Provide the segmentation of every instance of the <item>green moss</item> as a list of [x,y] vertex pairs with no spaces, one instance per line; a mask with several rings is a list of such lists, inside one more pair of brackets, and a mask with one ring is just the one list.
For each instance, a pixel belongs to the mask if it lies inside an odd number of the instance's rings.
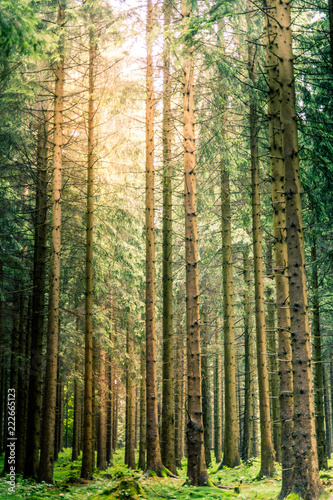
[[299,495],[295,493],[291,493],[291,495],[290,493],[286,499],[287,500],[301,500],[299,496],[297,496]]

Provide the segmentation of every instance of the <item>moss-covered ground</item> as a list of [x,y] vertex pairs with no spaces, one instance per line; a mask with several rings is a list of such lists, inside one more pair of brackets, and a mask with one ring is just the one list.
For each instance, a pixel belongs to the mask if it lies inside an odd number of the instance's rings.
[[[198,499],[207,500],[228,498],[241,500],[246,499],[275,499],[280,489],[281,479],[281,468],[277,464],[276,475],[272,478],[257,479],[260,466],[259,460],[254,460],[233,469],[226,468],[217,472],[217,464],[213,462],[209,470],[210,478],[217,487],[193,487],[185,485],[186,473],[186,461],[178,472],[179,476],[175,478],[162,478],[154,477],[144,478],[141,470],[130,470],[123,463],[123,451],[119,450],[115,453],[113,465],[104,472],[95,471],[93,481],[86,481],[80,480],[80,461],[71,462],[71,449],[65,449],[59,456],[59,460],[55,463],[54,476],[54,485],[40,484],[17,477],[15,493],[10,493],[6,478],[0,478],[0,499],[9,500],[13,499],[22,500],[46,500],[50,499],[67,500],[87,499],[92,500],[111,500],[168,499],[191,500]],[[326,499],[333,493],[333,469],[321,472],[321,478],[326,491],[321,498]],[[289,500],[297,500],[290,496]],[[0,465],[2,469],[3,456]],[[329,464],[333,468],[333,461]]]

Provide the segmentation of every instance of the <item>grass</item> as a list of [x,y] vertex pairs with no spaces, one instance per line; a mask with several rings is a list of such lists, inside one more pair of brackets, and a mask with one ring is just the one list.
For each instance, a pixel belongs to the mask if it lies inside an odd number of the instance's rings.
[[[60,456],[54,467],[54,485],[38,484],[30,480],[24,480],[18,475],[14,494],[9,493],[5,477],[0,479],[0,499],[9,500],[13,499],[22,500],[49,500],[53,499],[62,500],[123,500],[138,499],[142,498],[153,499],[168,499],[191,500],[198,499],[207,500],[228,498],[232,499],[245,500],[257,499],[272,500],[276,498],[281,486],[281,468],[277,463],[276,470],[276,475],[272,478],[257,479],[260,467],[260,461],[256,459],[232,469],[226,468],[217,472],[217,465],[214,461],[209,469],[209,474],[216,487],[193,487],[185,485],[186,471],[186,460],[183,461],[182,466],[178,471],[179,475],[177,478],[163,478],[151,477],[144,479],[140,470],[131,470],[123,464],[123,450],[119,450],[115,453],[113,466],[103,472],[95,471],[93,481],[87,481],[82,484],[75,483],[80,476],[81,461],[71,462],[71,449],[66,449],[58,455]],[[321,472],[321,479],[327,492],[320,498],[324,499],[328,497],[328,492],[333,492],[333,469]],[[133,488],[137,481],[142,486],[143,492]],[[127,490],[126,486],[127,480],[133,482]],[[0,467],[4,464],[1,458]]]

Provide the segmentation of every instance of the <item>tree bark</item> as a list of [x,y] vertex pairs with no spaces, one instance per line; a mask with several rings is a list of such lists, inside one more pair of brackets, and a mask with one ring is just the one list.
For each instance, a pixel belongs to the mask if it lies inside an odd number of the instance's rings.
[[[98,415],[97,442],[97,465],[98,469],[103,470],[107,469],[106,450],[106,426],[107,424],[106,419],[107,415],[106,400],[106,352],[104,346],[99,346],[99,373],[98,382],[99,400],[100,402]],[[103,338],[99,340],[103,343]]]
[[[72,461],[76,461],[78,460],[80,449],[79,451],[80,419],[81,408],[80,401],[80,392],[78,376],[79,372],[79,359],[77,354],[75,360],[74,385],[74,407],[73,414],[74,412],[73,424],[73,430],[72,453]],[[79,327],[77,325],[77,331],[79,331]]]
[[215,459],[217,463],[221,462],[222,458],[222,391],[221,387],[222,369],[222,357],[220,353],[220,330],[219,325],[217,322],[215,336],[216,352],[214,362],[214,447]]
[[254,409],[254,344],[252,334],[250,289],[251,283],[250,268],[249,247],[243,250],[243,265],[244,287],[244,326],[245,348],[245,387],[244,410],[244,422],[242,448],[242,460],[245,462],[254,456],[253,443]]
[[237,413],[236,372],[235,341],[234,297],[233,288],[233,271],[232,252],[231,229],[230,194],[229,178],[229,174],[224,165],[221,161],[221,209],[222,231],[222,255],[223,277],[223,310],[224,322],[223,326],[224,332],[224,364],[225,386],[225,399],[224,403],[225,427],[223,454],[223,460],[220,466],[235,467],[240,464],[239,447],[239,433]]
[[312,270],[313,307],[313,323],[314,365],[314,379],[315,401],[315,418],[317,445],[318,465],[320,470],[324,469],[328,469],[328,465],[326,445],[325,420],[324,401],[323,367],[322,360],[321,332],[320,327],[320,310],[317,259],[317,242],[316,235],[313,235],[312,240],[311,252]]
[[127,350],[126,377],[126,412],[125,435],[125,462],[130,468],[135,469],[135,388],[134,369],[135,371],[134,346],[133,334],[129,322],[127,322],[127,340],[126,344]]
[[[195,125],[194,96],[194,73],[193,50],[191,42],[191,35],[187,34],[187,40],[184,47],[183,102],[184,146],[184,171],[185,175],[184,182],[185,206],[185,250],[186,272],[187,354],[188,394],[188,420],[186,433],[187,437],[188,463],[188,482],[194,486],[201,486],[209,484],[204,453],[204,435],[202,411],[201,378],[200,327],[199,302],[198,246],[197,223],[196,190],[195,139],[194,129]],[[189,27],[191,12],[191,5],[189,0],[182,0],[183,29],[185,34]]]
[[278,498],[284,498],[291,492],[294,460],[294,453],[292,440],[293,420],[293,388],[292,355],[290,332],[289,288],[288,275],[288,256],[286,238],[285,187],[285,181],[284,162],[282,152],[282,132],[280,118],[280,103],[279,68],[277,36],[276,7],[275,1],[267,0],[266,4],[267,14],[265,18],[266,22],[266,57],[268,92],[268,112],[271,185],[273,212],[274,258],[274,267],[276,294],[279,369],[280,377],[280,398],[281,439],[282,487]]
[[207,320],[206,313],[203,311],[201,315],[202,321],[202,326],[201,330],[202,334],[202,354],[201,358],[202,372],[202,401],[203,415],[204,437],[205,461],[208,466],[211,462],[211,416],[210,411],[211,407],[209,390],[210,392],[209,375],[208,350],[207,325]]
[[153,15],[153,5],[151,0],[148,0],[147,21],[147,66],[146,77],[147,87],[146,110],[146,367],[147,429],[146,433],[147,453],[147,467],[146,474],[153,472],[160,474],[164,468],[161,458],[158,423],[157,390],[156,361],[156,342],[155,319],[155,238],[154,215],[154,101],[153,78],[152,45],[152,33],[154,20]]
[[161,437],[161,453],[162,461],[167,469],[176,475],[175,450],[174,409],[174,378],[173,355],[173,301],[172,252],[172,176],[171,153],[171,107],[170,52],[169,30],[170,26],[171,0],[164,0],[163,8],[164,12],[164,41],[163,64],[163,129],[162,133],[163,141],[163,271],[163,351],[162,414]]
[[[64,68],[63,34],[60,38],[59,51],[59,59],[55,69],[54,136],[53,170],[52,175],[52,217],[50,271],[48,315],[47,346],[44,391],[44,409],[42,425],[40,460],[38,472],[38,482],[44,481],[53,484],[54,435],[55,425],[56,393],[57,367],[59,332],[59,308],[60,286],[60,264],[61,242],[61,202],[62,180],[62,144],[63,102]],[[58,15],[57,24],[61,34],[64,26],[65,14],[64,6],[61,0],[58,3]]]
[[94,185],[95,143],[95,114],[94,81],[96,50],[96,39],[95,30],[92,25],[89,30],[89,74],[88,103],[88,165],[87,192],[86,247],[86,283],[85,306],[85,365],[84,388],[84,419],[83,448],[81,477],[85,479],[91,479],[94,466],[95,437],[93,430],[94,426],[93,397],[93,290],[93,220],[94,206],[93,201]]
[[319,495],[321,488],[319,479],[315,427],[313,393],[311,365],[309,316],[306,288],[302,212],[299,157],[295,100],[291,21],[290,14],[290,3],[282,0],[276,3],[277,15],[280,97],[280,115],[282,131],[282,155],[284,159],[285,171],[286,214],[290,308],[291,320],[291,333],[294,383],[294,418],[293,439],[295,458],[292,491],[306,500],[315,500]]
[[140,418],[139,425],[140,429],[139,446],[139,461],[138,466],[141,470],[145,470],[146,466],[146,427],[145,423],[146,417],[146,391],[145,368],[145,354],[143,349],[141,349],[140,356],[140,372],[141,376],[140,383]]
[[[269,396],[269,384],[267,364],[266,330],[265,323],[264,298],[263,265],[261,226],[260,198],[259,158],[258,147],[258,121],[257,106],[255,100],[251,97],[250,104],[250,134],[251,156],[251,180],[252,202],[252,218],[253,240],[255,294],[255,307],[257,350],[258,377],[259,387],[261,444],[261,468],[259,474],[260,477],[270,477],[275,473],[274,462],[274,452],[271,431],[270,405]],[[255,67],[255,58],[252,39],[248,38],[248,65],[249,77],[255,87],[256,84]]]

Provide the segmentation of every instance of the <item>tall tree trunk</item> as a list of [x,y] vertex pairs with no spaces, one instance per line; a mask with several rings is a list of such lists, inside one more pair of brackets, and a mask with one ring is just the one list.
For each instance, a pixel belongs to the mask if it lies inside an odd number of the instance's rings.
[[223,460],[219,468],[225,466],[230,467],[234,467],[240,464],[239,447],[239,433],[237,413],[236,372],[234,307],[232,250],[231,231],[230,192],[229,179],[229,174],[224,165],[221,161],[221,209],[222,231],[222,250],[223,284],[224,348],[225,401],[224,400],[225,416],[225,428],[223,452]]
[[249,248],[247,247],[243,252],[243,265],[244,287],[244,326],[245,348],[245,382],[244,421],[242,447],[242,459],[244,462],[254,456],[253,443],[254,408],[254,344],[252,334],[250,288],[251,284],[250,267]]
[[321,487],[319,479],[317,449],[316,443],[311,360],[309,316],[306,287],[303,229],[301,195],[299,155],[295,101],[291,21],[290,14],[290,3],[285,0],[276,3],[277,15],[280,97],[281,108],[280,113],[283,141],[282,155],[284,159],[285,171],[286,215],[290,308],[294,387],[294,424],[293,433],[295,460],[292,491],[307,500],[314,500],[318,498]]
[[206,464],[209,465],[211,462],[211,416],[210,411],[211,407],[210,400],[209,374],[208,351],[207,323],[206,311],[203,311],[201,315],[202,321],[202,354],[201,358],[202,372],[202,401],[203,415],[204,437],[205,459]]
[[85,365],[84,388],[84,421],[83,448],[81,477],[87,479],[91,479],[94,466],[95,438],[94,431],[93,392],[93,225],[94,223],[93,218],[94,206],[93,202],[94,186],[94,165],[96,160],[95,151],[95,120],[94,83],[96,48],[96,36],[94,27],[92,25],[89,30],[89,57],[88,122],[88,175],[87,184],[86,255],[86,285],[85,308]]
[[[188,420],[186,433],[187,437],[188,463],[187,473],[190,484],[197,486],[208,485],[208,479],[204,451],[204,434],[202,412],[201,377],[200,326],[199,301],[198,247],[197,222],[196,191],[195,135],[194,129],[195,125],[194,96],[194,72],[193,51],[191,36],[187,32],[187,40],[184,47],[183,102],[184,146],[184,162],[185,228],[186,290],[187,336],[187,364],[188,386]],[[189,0],[182,0],[183,29],[185,34],[189,27],[191,12],[191,5]]]
[[26,317],[26,298],[23,291],[20,292],[20,315],[19,338],[19,351],[22,357],[18,371],[18,383],[17,406],[17,420],[16,424],[17,432],[17,447],[16,452],[17,456],[16,463],[16,472],[20,474],[24,473],[24,469],[26,458],[26,447],[27,425],[27,416],[28,394],[29,387],[28,386],[29,380],[27,377],[27,373],[28,357],[27,346],[29,343],[29,337],[31,332],[28,329],[29,324]]
[[[58,346],[59,330],[59,307],[60,285],[60,263],[61,241],[61,202],[62,180],[62,144],[63,102],[64,68],[63,34],[60,39],[59,52],[59,59],[55,71],[54,132],[53,172],[52,181],[52,218],[50,272],[48,316],[47,345],[44,391],[44,408],[41,437],[41,447],[38,477],[39,482],[53,483],[53,463],[55,419]],[[64,7],[62,0],[58,1],[58,16],[57,23],[61,33],[63,30],[65,15]]]
[[147,426],[146,438],[147,448],[147,476],[152,471],[159,474],[164,469],[161,458],[158,425],[158,410],[156,364],[156,342],[155,319],[155,238],[154,215],[154,101],[153,78],[152,45],[152,33],[154,20],[153,13],[153,5],[151,0],[148,0],[147,21],[147,66],[146,79],[147,87],[146,110],[146,372]]
[[331,409],[330,394],[327,373],[323,365],[323,376],[324,398],[325,417],[326,437],[327,455],[330,459],[332,452],[332,422]]
[[271,185],[273,212],[274,254],[274,268],[276,292],[277,325],[278,337],[278,351],[280,382],[280,399],[281,439],[282,487],[278,498],[284,498],[291,492],[294,460],[294,454],[292,438],[293,422],[293,388],[292,355],[290,332],[289,288],[288,273],[288,256],[286,238],[285,187],[284,161],[281,154],[282,150],[282,134],[280,118],[280,102],[279,67],[277,39],[276,4],[274,0],[266,0],[267,15],[265,16],[266,26],[266,57],[268,92],[269,149],[270,157]]
[[141,377],[140,382],[140,416],[139,425],[140,429],[139,446],[139,459],[138,466],[141,470],[145,470],[146,466],[146,427],[145,423],[146,417],[146,391],[145,368],[145,353],[143,349],[141,349],[140,356],[140,373]]
[[17,437],[16,430],[16,412],[12,413],[13,405],[12,407],[13,400],[15,409],[17,405],[18,383],[18,372],[19,366],[18,361],[20,353],[19,348],[20,311],[20,296],[19,283],[15,280],[13,296],[12,317],[11,345],[10,360],[10,377],[9,388],[5,394],[6,400],[5,408],[6,410],[6,416],[5,423],[8,427],[5,445],[4,472],[10,473],[10,458],[11,450],[15,450],[16,455],[16,441]]
[[44,321],[45,286],[46,270],[47,208],[47,166],[49,150],[49,112],[42,114],[42,120],[38,128],[37,161],[37,179],[34,223],[35,227],[34,253],[33,276],[32,307],[31,344],[29,379],[28,413],[27,422],[27,438],[26,443],[29,460],[25,460],[24,477],[37,477],[38,467],[42,401],[42,356]]
[[113,300],[112,291],[110,291],[110,331],[109,335],[111,346],[110,351],[108,354],[108,386],[107,409],[107,427],[106,450],[106,458],[107,464],[111,465],[113,460],[113,410],[114,388],[114,378],[115,380],[114,371],[114,363],[113,359],[114,353],[113,347],[114,343],[114,305]]
[[164,41],[163,64],[163,129],[162,133],[163,139],[163,272],[163,378],[161,441],[161,455],[163,463],[172,473],[176,474],[175,451],[174,438],[175,440],[174,419],[174,381],[173,352],[173,301],[172,254],[172,177],[171,154],[171,109],[170,64],[170,46],[169,35],[171,8],[171,0],[164,0],[163,8],[164,12]]
[[[270,389],[271,403],[272,427],[274,449],[275,453],[275,460],[281,464],[281,425],[280,418],[279,395],[279,390],[278,369],[276,333],[275,318],[275,314],[274,289],[270,282],[266,287],[265,293],[266,295],[266,318],[268,350],[269,385]],[[273,263],[272,246],[271,242],[267,242],[266,263],[266,268],[267,276],[270,280],[274,277],[273,272]]]
[[219,325],[217,322],[216,327],[215,339],[216,351],[214,362],[214,447],[215,459],[217,463],[221,462],[222,458],[222,390],[221,386],[222,368],[222,357],[220,353],[220,330]]
[[126,382],[126,414],[125,437],[125,462],[130,468],[135,469],[135,383],[134,372],[135,368],[134,347],[133,333],[128,320],[127,325],[127,340],[126,344],[127,348]]
[[[73,414],[74,412],[73,421],[73,430],[72,453],[72,461],[77,461],[79,456],[80,427],[79,428],[80,420],[81,407],[79,382],[78,378],[79,372],[79,358],[76,354],[75,361],[74,384],[74,407]],[[77,325],[77,330],[80,328]],[[77,317],[77,324],[79,320]]]
[[[255,295],[255,308],[257,347],[258,378],[259,386],[260,414],[261,448],[261,468],[259,474],[260,477],[271,477],[274,473],[274,450],[272,441],[270,412],[269,385],[267,362],[266,330],[265,325],[264,296],[263,265],[260,202],[260,189],[259,166],[258,141],[258,119],[256,101],[251,97],[250,106],[250,134],[251,156],[251,175],[252,197],[252,217],[253,239]],[[249,77],[255,86],[256,84],[255,69],[255,57],[252,40],[248,38],[248,65]]]
[[118,447],[118,420],[119,400],[119,396],[118,381],[115,375],[115,381],[113,389],[114,389],[113,406],[113,440],[112,438],[113,444],[113,450],[116,450]]
[[[99,346],[99,373],[98,382],[99,400],[100,402],[98,415],[97,442],[97,465],[98,469],[103,470],[107,469],[106,452],[106,419],[107,415],[106,400],[106,354],[104,346]],[[99,341],[103,342],[103,338]]]
[[320,322],[320,311],[317,260],[317,242],[316,235],[313,235],[312,240],[311,252],[312,270],[313,307],[313,333],[314,355],[314,379],[315,401],[315,415],[318,461],[319,470],[328,469],[325,427],[324,394],[322,354]]

